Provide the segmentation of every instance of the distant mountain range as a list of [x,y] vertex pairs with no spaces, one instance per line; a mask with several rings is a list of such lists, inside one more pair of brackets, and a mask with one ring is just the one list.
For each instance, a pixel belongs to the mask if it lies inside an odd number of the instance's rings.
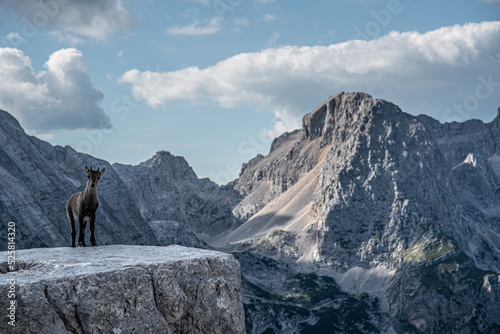
[[76,152],[70,147],[54,146],[25,134],[17,121],[6,112],[0,110],[0,232],[6,235],[7,221],[15,221],[18,227],[18,247],[23,248],[64,246],[70,244],[69,231],[64,205],[71,194],[82,190],[85,185],[84,164],[107,168],[98,188],[100,203],[96,225],[96,239],[99,244],[133,244],[166,245],[174,243],[190,246],[222,249],[233,253],[241,263],[248,333],[500,333],[500,113],[490,124],[475,120],[442,124],[426,115],[412,116],[391,103],[362,93],[341,93],[329,98],[304,117],[302,129],[276,137],[267,156],[258,156],[243,165],[239,179],[221,187],[206,179],[199,179],[184,159],[163,151],[137,166],[113,164]]

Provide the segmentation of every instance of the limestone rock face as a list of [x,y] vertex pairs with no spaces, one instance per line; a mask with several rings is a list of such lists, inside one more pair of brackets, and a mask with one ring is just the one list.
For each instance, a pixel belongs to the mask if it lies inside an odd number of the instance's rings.
[[[28,332],[53,334],[62,333],[232,333],[245,333],[239,262],[230,255],[218,252],[175,246],[163,247],[114,245],[74,249],[64,248],[17,250],[18,270],[16,276],[17,326],[11,327],[5,320],[0,323],[0,333],[24,333]],[[1,291],[8,291],[7,266],[5,262],[1,264]],[[9,301],[6,295],[0,302],[0,307],[6,311]],[[7,259],[7,252],[1,252],[2,258]]]
[[[342,289],[357,295],[365,293],[378,298],[381,318],[373,318],[368,322],[378,328],[375,332],[404,333],[457,333],[490,332],[499,330],[500,316],[496,304],[500,297],[500,292],[496,288],[500,273],[500,115],[488,124],[478,120],[442,124],[427,116],[412,116],[391,103],[362,93],[340,93],[329,98],[303,118],[303,128],[276,139],[268,156],[258,156],[244,165],[235,187],[245,197],[232,212],[247,221],[218,241],[220,247],[281,259],[285,263],[291,260],[306,265],[311,272],[329,274]],[[270,294],[273,286],[251,279],[260,274],[245,268],[244,278]],[[271,308],[273,297],[264,302],[260,298],[259,303]],[[301,288],[294,295],[308,295],[307,288]],[[252,316],[265,318],[264,314],[258,314],[249,306]]]
[[423,239],[444,244],[446,237],[452,240],[453,248],[463,250],[483,269],[499,271],[500,254],[499,225],[492,222],[500,220],[500,155],[496,154],[497,148],[497,124],[500,119],[488,124],[475,120],[462,123],[442,124],[426,116],[416,117],[405,113],[392,103],[361,93],[341,93],[331,97],[303,118],[303,126],[300,131],[284,135],[276,140],[269,155],[257,157],[245,165],[235,188],[246,197],[234,209],[234,214],[248,220],[220,242],[229,244],[266,241],[284,255],[339,268],[356,265],[371,266],[400,258],[400,253]]

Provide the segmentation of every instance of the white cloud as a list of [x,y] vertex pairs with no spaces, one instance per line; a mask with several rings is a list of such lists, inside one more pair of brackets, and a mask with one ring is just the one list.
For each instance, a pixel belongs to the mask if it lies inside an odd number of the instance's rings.
[[68,44],[72,46],[79,44],[83,44],[85,42],[84,39],[78,37],[68,33],[63,33],[59,31],[52,31],[47,34],[47,35],[52,38],[62,43]]
[[275,15],[268,13],[264,15],[264,20],[268,22],[272,22],[276,20],[276,19]]
[[205,26],[201,26],[198,20],[195,19],[193,23],[185,26],[180,26],[178,25],[170,27],[166,29],[165,33],[171,35],[197,36],[204,35],[211,35],[219,32],[221,28],[222,18],[218,17],[213,17]]
[[[444,118],[445,111],[474,92],[478,84],[478,77],[493,75],[493,81],[500,82],[500,42],[500,22],[484,22],[476,24],[457,25],[442,28],[422,34],[417,32],[392,32],[381,38],[369,41],[355,40],[333,45],[305,47],[289,46],[263,50],[259,52],[238,54],[207,68],[192,67],[170,72],[156,72],[131,70],[123,74],[119,81],[131,83],[134,96],[144,99],[153,107],[164,106],[175,100],[206,102],[211,101],[223,107],[234,107],[244,104],[256,105],[273,110],[278,118],[282,120],[281,128],[285,129],[297,123],[301,116],[327,97],[340,91],[363,91],[394,102],[408,112],[430,114],[440,119]],[[484,101],[482,106],[497,104],[500,97],[500,88],[494,86],[493,98]],[[470,118],[486,116],[478,109],[470,113]],[[491,113],[490,109],[485,109],[484,113]]]
[[133,18],[131,13],[122,0],[96,0],[74,1],[22,1],[0,0],[0,6],[5,10],[16,14],[23,22],[23,27],[26,31],[22,33],[24,38],[28,38],[34,33],[40,30],[49,29],[49,30],[58,29],[85,37],[103,40],[118,31],[132,29],[138,24],[137,20]]
[[1,39],[4,44],[11,44],[18,43],[15,41],[19,41],[23,40],[23,38],[20,34],[19,32],[11,32]]
[[44,66],[45,70],[35,73],[30,60],[21,50],[10,48],[0,48],[0,107],[10,112],[18,118],[23,126],[30,130],[44,131],[57,129],[98,128],[110,128],[110,120],[104,113],[100,105],[104,96],[100,89],[93,86],[90,79],[88,66],[82,53],[74,48],[62,49],[51,54]]

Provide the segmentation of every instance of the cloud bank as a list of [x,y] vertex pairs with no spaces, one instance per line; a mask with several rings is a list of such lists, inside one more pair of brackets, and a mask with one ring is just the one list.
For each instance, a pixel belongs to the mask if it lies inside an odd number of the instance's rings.
[[[297,127],[301,116],[327,97],[341,91],[364,91],[397,103],[407,112],[430,114],[438,119],[449,121],[454,117],[460,119],[465,115],[454,115],[453,104],[460,103],[475,91],[481,80],[500,82],[500,42],[500,22],[484,22],[451,26],[424,33],[414,32],[391,32],[386,36],[369,41],[355,40],[327,46],[286,46],[267,49],[258,52],[238,54],[207,68],[192,67],[170,72],[158,72],[130,70],[123,74],[119,81],[131,84],[132,93],[154,107],[165,106],[172,101],[180,100],[215,103],[221,107],[229,108],[245,104],[271,109],[282,122],[278,125],[281,131]],[[495,91],[490,93],[489,104],[499,103],[500,87],[495,87]],[[482,108],[478,107],[469,110],[465,117],[481,117]]]
[[[60,29],[66,32],[74,33],[83,36],[101,40],[105,39],[114,33],[121,30],[129,30],[136,26],[138,22],[132,15],[130,10],[125,4],[123,0],[88,0],[82,1],[60,0],[32,1],[22,1],[0,0],[0,5],[3,9],[16,15],[20,18],[23,23],[23,27],[26,31],[22,35],[29,35],[38,30],[43,29]],[[26,39],[30,36],[22,36]]]
[[104,96],[100,89],[96,87],[91,83],[88,66],[82,53],[74,48],[62,49],[51,54],[44,66],[45,70],[35,73],[30,60],[21,50],[10,48],[0,48],[0,108],[7,110],[19,119],[23,127],[31,130],[46,131],[60,129],[85,129],[108,128],[112,125],[100,105]]

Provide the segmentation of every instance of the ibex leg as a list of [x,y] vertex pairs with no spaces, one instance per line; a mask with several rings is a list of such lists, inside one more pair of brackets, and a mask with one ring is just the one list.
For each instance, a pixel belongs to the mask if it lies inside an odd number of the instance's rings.
[[75,221],[73,214],[71,211],[72,210],[68,210],[68,218],[70,223],[71,235],[71,247],[75,247],[76,230]]
[[85,247],[85,237],[86,221],[83,216],[79,216],[79,229],[78,246],[81,247]]
[[95,228],[95,222],[96,214],[94,213],[90,218],[90,241],[92,246],[97,246],[97,244],[95,238],[94,232]]

